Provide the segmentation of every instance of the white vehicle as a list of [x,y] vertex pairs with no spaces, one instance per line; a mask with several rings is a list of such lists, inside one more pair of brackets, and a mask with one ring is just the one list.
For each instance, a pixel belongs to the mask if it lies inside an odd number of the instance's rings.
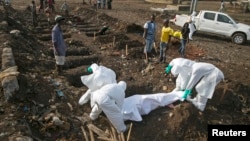
[[[242,23],[238,23],[233,20],[228,14],[215,11],[202,10],[199,13],[195,18],[195,23],[196,29],[199,33],[199,31],[220,35],[230,38],[231,38],[232,42],[236,44],[244,44],[245,42],[250,40],[250,26]],[[187,22],[190,17],[187,15],[181,14],[183,15],[176,15],[174,19],[170,21],[174,23],[174,24],[182,27],[183,26],[185,22]]]

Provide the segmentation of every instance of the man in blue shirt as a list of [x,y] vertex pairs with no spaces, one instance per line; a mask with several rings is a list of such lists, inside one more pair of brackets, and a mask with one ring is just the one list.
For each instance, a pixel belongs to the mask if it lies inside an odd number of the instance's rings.
[[62,70],[62,66],[63,66],[65,62],[66,48],[67,48],[65,42],[64,43],[63,33],[61,27],[61,25],[65,19],[65,18],[59,15],[58,14],[55,18],[56,25],[53,27],[52,32],[52,41],[54,49],[54,53],[56,64],[56,70],[58,74],[61,74]]
[[147,21],[144,25],[144,30],[143,37],[145,40],[145,45],[144,52],[146,59],[146,63],[148,63],[150,61],[149,58],[152,58],[152,54],[151,53],[153,44],[155,41],[156,30],[155,15],[151,15],[151,17],[150,21]]

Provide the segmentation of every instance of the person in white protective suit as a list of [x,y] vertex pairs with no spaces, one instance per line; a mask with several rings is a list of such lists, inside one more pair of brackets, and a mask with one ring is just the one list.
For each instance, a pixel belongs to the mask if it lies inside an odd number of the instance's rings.
[[171,74],[175,77],[177,77],[176,82],[176,88],[172,91],[178,91],[182,90],[182,91],[186,89],[186,86],[191,75],[192,67],[193,64],[197,62],[188,59],[182,58],[176,58],[172,60],[166,68],[165,70],[166,74],[169,74],[171,71]]
[[[186,87],[186,89],[183,96],[185,98],[187,98],[187,100],[193,103],[195,107],[197,107],[200,111],[204,111],[204,110],[206,106],[207,100],[212,98],[216,86],[220,81],[224,80],[224,75],[222,71],[213,65],[208,63],[204,63],[198,62],[194,64],[193,63],[192,69],[191,76]],[[196,88],[197,94],[195,98],[193,99],[192,100],[189,96],[194,86]]]
[[109,76],[111,81],[115,81],[113,82],[116,83],[116,76],[115,72],[111,69],[101,65],[96,65],[98,64],[94,63],[92,65],[87,68],[87,72],[92,73],[98,73],[96,72],[103,74],[104,76],[104,74],[108,76]]
[[195,23],[195,19],[196,13],[194,10],[190,16],[189,27],[190,30],[189,35],[189,40],[193,40],[192,35],[193,37],[193,34],[196,30]]
[[[91,92],[95,92],[94,91],[99,89],[103,86],[107,84],[117,83],[116,79],[116,75],[114,71],[111,69],[101,65],[99,66],[95,63],[92,64],[92,65],[87,68],[87,71],[92,74],[87,75],[83,76],[81,76],[81,79],[82,83],[88,87],[88,89],[82,97],[80,98],[79,103],[81,105],[82,105],[88,102],[91,98]],[[91,106],[93,106],[92,101],[91,99]]]
[[92,93],[93,105],[90,115],[90,118],[93,120],[97,119],[101,112],[103,111],[109,120],[116,129],[118,133],[125,132],[127,129],[127,127],[124,122],[122,110],[123,103],[125,98],[126,82],[122,81],[121,81],[118,83],[108,84],[97,90]]

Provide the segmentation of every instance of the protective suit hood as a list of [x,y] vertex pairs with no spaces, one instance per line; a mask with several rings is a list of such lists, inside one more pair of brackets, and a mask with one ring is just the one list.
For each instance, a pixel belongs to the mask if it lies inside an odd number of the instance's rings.
[[96,63],[93,63],[90,67],[94,73],[95,72],[96,72],[99,67]]
[[[102,82],[104,81],[95,81],[99,79],[94,75],[96,74],[91,74],[89,75],[81,76],[81,80],[83,84],[87,86],[91,91],[94,91],[100,88],[100,86],[101,88],[103,84]],[[101,80],[101,77],[100,78]]]
[[117,84],[125,91],[127,86],[126,82],[122,81],[121,81]]

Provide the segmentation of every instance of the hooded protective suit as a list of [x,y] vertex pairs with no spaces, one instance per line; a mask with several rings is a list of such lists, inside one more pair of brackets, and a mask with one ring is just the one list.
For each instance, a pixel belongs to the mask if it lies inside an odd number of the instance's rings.
[[[91,92],[93,92],[98,89],[99,89],[103,86],[107,84],[117,83],[116,79],[116,75],[114,71],[113,70],[108,68],[104,66],[99,66],[95,63],[94,63],[88,68],[91,68],[93,73],[89,75],[81,76],[81,80],[83,84],[87,86],[88,88],[87,92],[80,98],[79,103],[81,105],[82,105],[88,102],[91,96]],[[91,107],[93,106],[92,101],[91,99]]]
[[189,39],[192,40],[194,40],[192,38],[193,34],[196,30],[194,23],[195,25],[195,19],[196,13],[194,10],[193,12],[190,16],[189,27],[190,30],[189,35]]
[[177,77],[176,82],[176,87],[173,91],[185,90],[186,88],[186,86],[191,75],[192,65],[196,62],[188,59],[182,58],[176,58],[172,60],[169,64],[170,67],[171,65],[171,72],[175,78],[176,77]]
[[125,96],[126,84],[124,81],[120,81],[119,83],[108,84],[97,90],[93,92],[92,96],[94,105],[90,114],[90,118],[94,121],[97,117],[98,119],[99,114],[103,111],[112,124],[117,130],[118,132],[122,132],[126,131],[127,128],[124,122],[123,117],[122,108]]
[[195,90],[196,88],[197,94],[197,96],[193,99],[187,99],[190,101],[199,109],[202,111],[204,111],[207,101],[207,100],[212,98],[215,88],[218,83],[224,79],[224,75],[222,71],[213,65],[208,63],[198,63],[200,62],[193,64],[191,76],[186,88],[187,90],[191,90],[196,84]]

